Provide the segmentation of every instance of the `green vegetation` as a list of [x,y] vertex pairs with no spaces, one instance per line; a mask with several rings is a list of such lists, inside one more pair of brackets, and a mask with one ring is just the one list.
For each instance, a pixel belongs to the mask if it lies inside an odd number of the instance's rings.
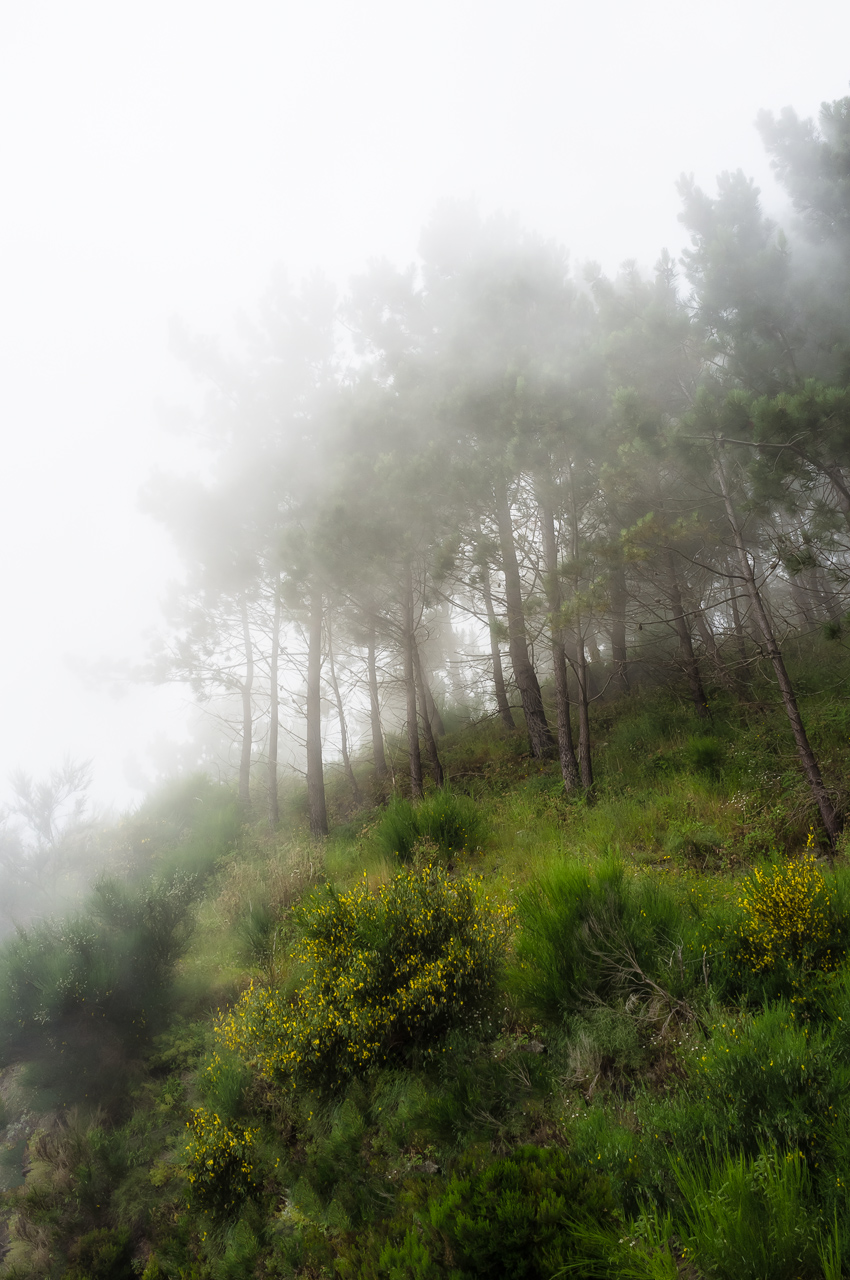
[[[295,990],[251,985],[217,1030],[222,1045],[251,1064],[266,1081],[283,1089],[332,1088],[376,1065],[415,1056],[429,1058],[440,1052],[447,1033],[456,1026],[480,1030],[494,1003],[495,984],[508,933],[509,910],[496,907],[468,880],[452,881],[440,866],[428,864],[418,872],[404,870],[373,890],[365,876],[350,892],[341,893],[330,887],[307,902],[297,913],[302,935],[292,954],[299,980]],[[221,1059],[215,1058],[210,1070],[215,1072]]]
[[[660,690],[596,704],[592,725],[599,763],[593,804],[564,798],[556,768],[521,753],[511,732],[469,724],[441,738],[441,753],[464,787],[367,809],[319,846],[285,814],[286,840],[271,837],[263,822],[221,825],[232,801],[226,788],[211,789],[172,822],[151,821],[159,800],[121,826],[122,846],[141,850],[130,870],[103,878],[71,920],[32,927],[4,945],[4,1199],[11,1242],[1,1270],[9,1280],[62,1277],[419,1277],[431,1280],[490,1275],[652,1277],[839,1277],[848,1273],[850,1018],[848,872],[843,855],[819,857],[809,808],[791,820],[776,794],[777,763],[784,800],[805,795],[767,730],[771,712],[716,707],[711,735],[698,734],[672,694]],[[850,746],[829,699],[812,692],[803,703],[808,723],[840,768],[850,763]],[[386,856],[401,831],[410,837],[406,858]]]
[[373,839],[377,850],[390,860],[396,858],[405,864],[415,859],[417,853],[434,853],[446,858],[453,854],[475,852],[486,840],[486,827],[481,809],[467,796],[453,793],[447,786],[427,795],[417,805],[394,795],[375,829]]

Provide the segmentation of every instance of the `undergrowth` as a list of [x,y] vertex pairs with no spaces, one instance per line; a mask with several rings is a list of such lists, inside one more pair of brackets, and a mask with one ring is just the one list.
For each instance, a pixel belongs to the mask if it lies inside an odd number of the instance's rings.
[[[451,784],[416,803],[386,793],[357,761],[362,809],[340,793],[332,808],[344,821],[323,845],[299,827],[304,799],[294,782],[283,789],[284,835],[238,811],[229,793],[198,780],[171,787],[115,829],[113,869],[73,917],[35,924],[6,943],[1,963],[3,1192],[9,1243],[0,1274],[15,1280],[143,1276],[148,1280],[342,1276],[444,1278],[464,1276],[775,1277],[833,1280],[850,1273],[847,1092],[850,1087],[850,878],[841,850],[831,865],[787,730],[773,710],[714,691],[708,728],[672,692],[650,688],[593,707],[594,793],[566,796],[556,761],[530,759],[522,733],[457,719],[439,746]],[[848,715],[822,688],[815,653],[802,710],[838,795],[850,763]]]

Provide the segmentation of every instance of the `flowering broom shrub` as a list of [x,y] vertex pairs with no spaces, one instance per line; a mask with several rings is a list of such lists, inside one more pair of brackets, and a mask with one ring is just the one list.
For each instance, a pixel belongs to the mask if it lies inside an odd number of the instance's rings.
[[790,967],[826,972],[833,969],[843,957],[843,922],[837,918],[828,887],[813,855],[809,852],[796,861],[766,868],[756,868],[745,882],[739,901],[741,916],[737,931],[739,959],[755,974],[766,973]]
[[235,1210],[258,1190],[258,1177],[254,1161],[254,1145],[259,1130],[228,1126],[218,1115],[203,1108],[193,1109],[188,1125],[191,1136],[184,1153],[191,1198],[200,1208],[220,1214]]
[[222,1044],[241,1055],[263,1078],[284,1086],[333,1087],[376,1064],[382,1064],[417,1050],[427,1057],[437,1053],[440,1041],[453,1027],[475,1025],[489,1013],[510,924],[510,908],[495,906],[471,881],[453,881],[441,866],[430,865],[419,871],[405,870],[373,892],[365,878],[349,892],[338,893],[329,886],[300,909],[303,937],[294,950],[302,971],[302,982],[294,995],[253,984],[217,1029]]

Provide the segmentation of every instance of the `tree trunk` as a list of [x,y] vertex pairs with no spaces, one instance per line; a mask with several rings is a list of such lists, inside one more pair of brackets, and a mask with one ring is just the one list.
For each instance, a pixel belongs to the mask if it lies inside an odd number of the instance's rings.
[[557,573],[558,561],[553,507],[543,494],[541,483],[538,497],[543,535],[545,566],[545,579],[550,618],[551,641],[556,701],[559,759],[565,790],[569,793],[580,785],[580,774],[573,743],[565,651],[560,617],[562,604],[560,586]]
[[[593,783],[589,717],[589,696],[588,673],[581,616],[577,606],[575,611],[575,670],[578,686],[579,742],[579,763],[582,785],[588,790],[592,789]],[[570,517],[571,533],[571,550],[573,563],[576,567],[574,591],[577,597],[579,584],[580,538],[578,508],[575,492],[575,469],[571,461],[569,469],[569,486],[571,501]]]
[[735,545],[741,574],[779,686],[785,711],[791,725],[800,761],[829,839],[833,850],[842,828],[842,821],[828,794],[815,756],[808,739],[791,682],[753,571],[732,499],[720,444],[716,460],[718,479]]
[[321,591],[314,587],[310,597],[309,636],[306,715],[307,790],[310,828],[313,835],[319,837],[328,835],[328,826],[323,771],[321,727],[321,685],[323,604]]
[[412,798],[419,799],[423,794],[422,769],[418,728],[416,691],[413,650],[414,644],[414,609],[411,565],[407,563],[405,567],[403,618],[402,629],[403,664],[406,705],[407,731],[411,790]]
[[712,664],[718,680],[724,689],[731,692],[734,687],[734,682],[723,661],[713,633],[701,604],[697,601],[693,606],[693,614],[695,627],[699,634],[708,657]]
[[241,601],[241,616],[244,648],[245,652],[245,677],[241,684],[242,714],[242,737],[239,779],[239,800],[246,808],[250,806],[250,778],[252,757],[253,731],[252,691],[254,676],[254,663],[253,646],[249,624],[247,602],[244,596]]
[[667,546],[662,553],[668,581],[668,589],[673,615],[671,619],[679,640],[680,659],[686,675],[695,709],[699,718],[706,719],[708,715],[707,701],[698,665],[686,616],[672,550]]
[[508,700],[497,634],[497,621],[492,599],[489,565],[484,558],[481,565],[482,578],[481,587],[488,619],[493,677],[496,702],[500,717],[506,729],[513,731],[516,727]]
[[588,672],[581,620],[580,616],[576,617],[576,639],[575,643],[576,663],[575,667],[579,693],[578,702],[579,726],[579,762],[582,784],[588,791],[593,785],[593,777],[589,717],[589,699]]
[[495,488],[495,502],[504,577],[510,654],[514,677],[520,696],[532,753],[535,758],[547,758],[554,754],[555,744],[545,715],[539,683],[529,655],[519,570],[514,539],[512,522],[505,483],[500,482]]
[[387,775],[387,764],[384,749],[383,735],[380,714],[380,707],[376,663],[376,640],[374,623],[371,622],[369,631],[367,645],[367,662],[370,699],[370,718],[373,760],[376,776],[381,779]]
[[[434,737],[445,736],[445,727],[439,710],[434,699],[428,680],[422,671],[422,684],[429,723]],[[420,655],[420,667],[421,665],[421,653]]]
[[278,771],[279,725],[279,691],[278,678],[280,639],[281,605],[279,583],[276,578],[273,617],[273,624],[270,660],[270,711],[268,761],[268,810],[270,827],[273,833],[279,824]]
[[733,624],[740,661],[742,665],[742,670],[746,670],[748,659],[746,644],[746,636],[739,608],[738,595],[735,583],[736,576],[733,571],[727,555],[725,558],[726,572],[729,582],[729,601],[733,620]]
[[337,712],[340,731],[340,744],[344,770],[351,789],[354,802],[359,805],[362,799],[359,787],[351,763],[348,741],[348,737],[343,704],[336,675],[330,615],[327,620],[327,644],[329,681],[334,697]]
[[801,580],[800,575],[789,573],[788,582],[791,599],[797,614],[797,625],[799,629],[806,630],[816,622],[809,590],[805,582]]
[[628,660],[626,640],[626,609],[628,597],[626,583],[625,570],[623,564],[616,564],[611,571],[609,582],[611,611],[610,636],[614,686],[620,693],[628,693],[630,689],[627,664]]
[[437,787],[442,787],[444,782],[444,776],[433,732],[428,708],[427,687],[422,671],[421,658],[414,633],[411,637],[411,651],[413,662],[414,676],[421,715],[422,729],[433,778]]

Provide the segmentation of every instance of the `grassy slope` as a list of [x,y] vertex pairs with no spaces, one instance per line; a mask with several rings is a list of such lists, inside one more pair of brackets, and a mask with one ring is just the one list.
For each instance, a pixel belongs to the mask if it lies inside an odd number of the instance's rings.
[[[239,1068],[204,1092],[204,1070],[214,1016],[255,976],[286,981],[290,904],[326,877],[344,889],[365,874],[377,886],[396,870],[374,840],[382,806],[351,814],[342,778],[330,780],[330,809],[339,821],[325,846],[316,846],[297,825],[297,796],[280,837],[249,824],[206,870],[195,931],[180,965],[154,1052],[114,1050],[113,1073],[123,1082],[103,1115],[87,1099],[64,1098],[38,1061],[4,1076],[10,1109],[5,1160],[9,1186],[27,1134],[25,1184],[5,1197],[15,1218],[5,1275],[130,1276],[144,1263],[147,1277],[251,1275],[392,1274],[390,1261],[374,1271],[381,1249],[412,1249],[404,1234],[456,1169],[484,1164],[527,1143],[564,1147],[577,1164],[605,1172],[635,1262],[607,1260],[611,1274],[677,1274],[664,1238],[689,1236],[699,1274],[748,1274],[745,1263],[714,1258],[701,1236],[722,1228],[687,1218],[671,1159],[683,1160],[702,1190],[690,1199],[722,1202],[731,1184],[723,1153],[767,1163],[750,1183],[749,1238],[758,1238],[767,1200],[751,1187],[778,1184],[772,1195],[823,1245],[833,1213],[845,1215],[840,1164],[850,1149],[836,1130],[812,1141],[799,1187],[769,1161],[823,1118],[844,1061],[828,1016],[843,1000],[840,977],[817,1006],[803,1008],[766,1031],[743,1008],[779,994],[761,979],[742,985],[722,956],[703,966],[702,948],[731,933],[741,877],[762,857],[803,851],[817,822],[780,711],[716,698],[709,730],[669,691],[653,690],[594,706],[595,798],[566,799],[556,765],[531,762],[521,734],[505,735],[495,721],[458,728],[439,744],[452,787],[475,797],[489,833],[480,850],[456,858],[456,873],[479,872],[493,897],[514,903],[524,888],[572,863],[605,868],[613,854],[654,898],[645,905],[658,926],[653,986],[635,980],[610,982],[593,1006],[567,1000],[553,1008],[514,975],[500,999],[501,1021],[489,1039],[454,1034],[440,1072],[418,1066],[375,1073],[328,1098],[276,1096]],[[235,1127],[257,1126],[267,1186],[256,1204],[218,1223],[185,1208],[186,1185],[179,1166],[190,1108],[203,1101]],[[761,1068],[760,1051],[801,1056],[797,1030],[808,1035],[806,1065],[821,1081],[813,1114],[778,1081],[772,1095],[752,1100],[765,1122],[749,1131],[732,1103],[705,1110],[707,1069],[712,1087],[727,1068],[729,1027],[738,1035],[741,1079]],[[834,646],[797,657],[804,710],[830,785],[842,788],[850,754],[850,712],[840,697],[843,651]],[[203,868],[204,822],[190,820],[176,845],[170,828],[153,842],[160,864],[177,858]],[[796,1275],[832,1275],[813,1244],[797,1241]],[[402,1259],[397,1275],[442,1275],[439,1261]],[[841,858],[833,898],[847,897]],[[782,1275],[781,1258],[751,1262]],[[713,1152],[692,1169],[700,1144]],[[781,1236],[772,1217],[761,1235]],[[71,1118],[55,1127],[56,1104]]]

